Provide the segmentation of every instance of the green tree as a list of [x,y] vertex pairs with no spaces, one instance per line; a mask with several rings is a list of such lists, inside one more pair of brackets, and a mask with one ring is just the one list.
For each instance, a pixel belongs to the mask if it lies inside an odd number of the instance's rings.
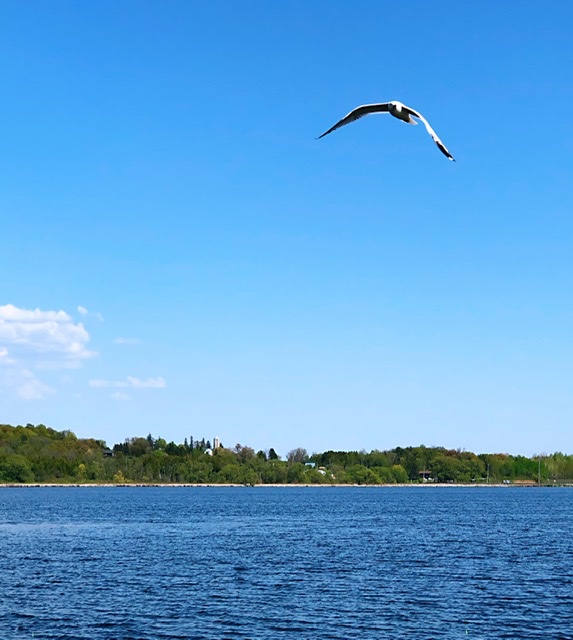
[[305,465],[300,462],[294,462],[288,466],[287,475],[287,483],[292,484],[297,484],[304,483],[305,479]]
[[126,479],[123,474],[121,470],[119,470],[114,474],[113,478],[113,482],[118,484],[122,484],[126,483]]
[[391,469],[395,482],[402,484],[408,483],[409,478],[406,470],[402,466],[398,464],[394,464]]
[[240,465],[236,464],[227,464],[218,471],[215,478],[217,482],[228,484],[242,484],[242,470]]
[[250,460],[255,457],[255,452],[253,448],[246,446],[244,446],[238,443],[234,448],[234,452],[239,462],[244,463]]
[[33,482],[35,478],[30,462],[24,456],[17,454],[10,454],[6,455],[0,455],[0,482],[15,483],[28,483]]
[[373,470],[364,466],[356,464],[351,467],[347,470],[347,474],[348,480],[354,484],[362,485],[365,484],[380,484],[380,478]]
[[[378,466],[371,469],[376,475],[379,479],[380,483],[385,484],[393,484],[397,482],[391,468],[384,466],[385,467]],[[406,476],[407,479],[407,473]]]
[[456,458],[454,456],[442,454],[435,459],[432,466],[432,474],[436,477],[439,482],[455,482],[459,481],[459,478],[462,473],[462,463]]
[[278,460],[271,460],[265,464],[262,470],[261,475],[262,482],[266,484],[282,484],[287,483],[288,477],[288,468],[286,463]]

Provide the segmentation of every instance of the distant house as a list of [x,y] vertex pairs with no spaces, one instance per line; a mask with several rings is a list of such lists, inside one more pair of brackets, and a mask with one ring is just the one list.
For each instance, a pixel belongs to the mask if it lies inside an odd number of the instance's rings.
[[114,451],[108,448],[104,448],[102,452],[103,453],[103,457],[114,457]]

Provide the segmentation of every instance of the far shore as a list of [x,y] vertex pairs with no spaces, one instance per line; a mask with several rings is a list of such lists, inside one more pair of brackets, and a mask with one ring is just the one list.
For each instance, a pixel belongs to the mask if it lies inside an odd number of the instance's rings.
[[[254,485],[209,483],[144,483],[134,482],[132,483],[29,483],[24,484],[16,483],[8,483],[0,484],[0,489],[5,488],[55,488],[59,487],[70,488],[146,488],[153,487],[166,488],[183,487],[187,488],[224,487],[259,488],[311,488],[315,487],[320,488],[426,488],[489,488],[493,487],[506,489],[511,488],[539,488],[538,483],[519,482],[506,484],[498,483],[407,483],[397,484],[258,484]],[[541,487],[566,486],[571,487],[572,485],[545,485]]]

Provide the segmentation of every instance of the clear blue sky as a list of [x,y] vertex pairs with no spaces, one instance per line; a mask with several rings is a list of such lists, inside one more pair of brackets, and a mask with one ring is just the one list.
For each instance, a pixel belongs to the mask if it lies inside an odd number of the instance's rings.
[[[255,1],[3,1],[0,5],[0,423],[41,423],[114,442],[149,433],[179,442],[190,435],[276,450],[379,449],[420,444],[526,454],[573,450],[573,85],[571,81],[573,3],[423,2]],[[367,117],[318,141],[314,139],[358,104],[395,99],[424,113],[458,161],[448,162],[421,127],[410,127],[387,115]]]

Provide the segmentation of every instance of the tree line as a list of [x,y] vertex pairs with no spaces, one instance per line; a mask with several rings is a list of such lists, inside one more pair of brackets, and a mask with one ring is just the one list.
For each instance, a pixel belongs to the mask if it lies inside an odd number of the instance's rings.
[[481,454],[438,447],[398,447],[385,451],[330,451],[310,454],[303,448],[293,449],[282,459],[273,448],[256,451],[251,447],[237,444],[230,449],[219,444],[216,449],[209,440],[190,437],[179,444],[151,436],[130,438],[109,448],[103,440],[79,438],[70,430],[58,431],[44,425],[28,424],[24,426],[0,425],[0,483],[139,483],[258,484],[351,484],[440,483],[495,483],[522,482],[548,484],[573,484],[573,456],[558,452],[530,457],[503,453]]

